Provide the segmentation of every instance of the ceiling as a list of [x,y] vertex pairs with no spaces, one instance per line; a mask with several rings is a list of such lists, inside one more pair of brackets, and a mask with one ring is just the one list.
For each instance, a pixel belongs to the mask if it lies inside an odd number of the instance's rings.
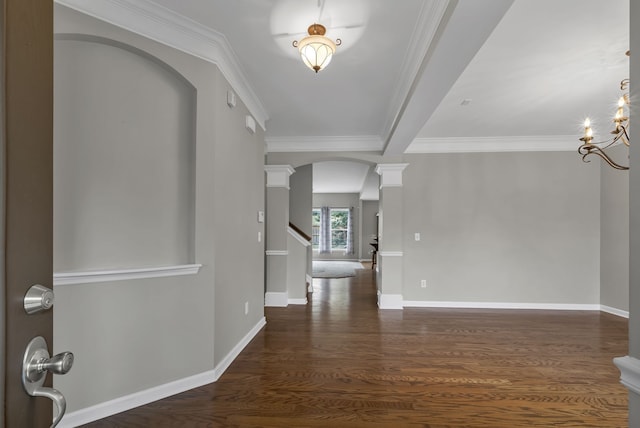
[[[153,13],[167,22],[179,22],[183,32],[196,31],[195,46],[207,37],[221,42],[229,60],[219,63],[231,84],[239,82],[238,93],[265,131],[268,152],[313,151],[372,151],[385,154],[480,151],[576,150],[584,116],[591,116],[595,131],[607,127],[619,92],[616,84],[628,75],[628,59],[624,54],[629,45],[629,0],[401,0],[92,0],[55,0],[130,29],[135,24],[121,24],[129,18],[108,15],[105,5],[128,5],[128,15],[144,8],[143,20]],[[316,74],[304,66],[291,42],[304,36],[307,27],[315,21],[327,26],[327,37],[343,40],[328,68]],[[359,188],[372,197],[365,183],[372,183],[370,166],[335,161],[318,167],[313,187],[325,192]],[[158,32],[145,35],[167,43]],[[207,59],[208,52],[202,49],[195,54]],[[225,73],[226,63],[237,72]]]

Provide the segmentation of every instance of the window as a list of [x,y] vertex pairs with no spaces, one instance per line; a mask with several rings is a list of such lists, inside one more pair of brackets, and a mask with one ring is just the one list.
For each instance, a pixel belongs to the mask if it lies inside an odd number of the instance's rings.
[[327,253],[336,250],[342,250],[347,251],[349,248],[350,230],[349,232],[350,220],[350,212],[348,208],[332,208],[325,207],[321,208],[314,208],[312,211],[312,245],[314,250],[320,250],[321,253]]
[[331,250],[335,249],[346,250],[348,237],[348,225],[349,209],[342,209],[332,208],[330,211],[331,239]]
[[321,210],[318,208],[314,208],[312,211],[312,243],[313,249],[318,249],[320,240],[320,234],[321,214]]

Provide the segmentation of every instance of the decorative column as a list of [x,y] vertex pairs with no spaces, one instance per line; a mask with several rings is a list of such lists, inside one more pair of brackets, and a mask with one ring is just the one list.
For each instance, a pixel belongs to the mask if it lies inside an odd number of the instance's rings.
[[379,214],[379,228],[377,262],[378,305],[380,309],[403,309],[403,202],[402,173],[408,164],[378,164],[375,171],[381,176],[380,183]]
[[[621,371],[621,381],[629,390],[629,412],[628,427],[640,427],[640,264],[636,263],[640,255],[640,162],[633,162],[640,159],[640,140],[633,139],[630,148],[629,190],[630,194],[629,205],[629,258],[629,351],[628,355],[613,359],[616,365]],[[635,101],[640,93],[640,3],[632,1],[630,5],[630,48],[633,53],[630,57],[630,98]],[[640,116],[638,109],[633,109],[630,116],[630,129],[640,129]],[[640,133],[634,133],[637,138]]]
[[289,220],[289,177],[295,170],[289,165],[265,165],[266,179],[266,281],[265,306],[287,307],[288,303],[287,280],[287,266],[288,252],[287,247]]

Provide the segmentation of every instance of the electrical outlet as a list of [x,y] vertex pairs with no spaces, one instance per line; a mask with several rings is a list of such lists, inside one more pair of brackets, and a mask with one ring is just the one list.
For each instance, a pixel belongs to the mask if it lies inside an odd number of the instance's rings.
[[245,316],[246,315],[248,315],[249,311],[249,303],[250,302],[246,301],[244,307]]
[[262,235],[261,231],[258,231],[258,242],[262,242]]
[[415,233],[414,236],[415,241],[420,241],[421,237],[420,233]]
[[427,287],[427,283],[426,279],[422,279],[420,282],[421,288],[425,288]]

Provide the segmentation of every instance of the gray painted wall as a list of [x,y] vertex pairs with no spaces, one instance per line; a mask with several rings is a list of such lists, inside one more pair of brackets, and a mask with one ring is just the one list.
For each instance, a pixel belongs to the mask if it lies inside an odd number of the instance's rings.
[[361,259],[367,260],[371,260],[371,256],[370,252],[374,249],[368,244],[373,241],[372,236],[377,235],[377,223],[378,201],[361,201]]
[[[616,170],[595,158],[594,162],[601,162],[601,252],[600,256],[601,270],[601,304],[624,311],[629,311],[629,172]],[[628,149],[622,145],[614,148],[613,152],[621,163],[628,164],[626,157]]]
[[327,206],[333,208],[348,208],[353,207],[354,211],[353,215],[354,219],[354,254],[350,255],[345,255],[343,251],[337,251],[330,254],[319,254],[315,250],[312,258],[319,260],[325,259],[336,260],[355,260],[359,258],[360,250],[359,221],[360,214],[359,209],[359,194],[343,193],[325,194],[313,193],[313,208],[318,207]]
[[[312,196],[313,186],[313,166],[310,164],[297,167],[294,172],[290,177],[290,190],[289,209],[290,221],[309,236],[312,236],[312,222],[311,213],[313,206],[313,200]],[[311,276],[312,268],[312,258],[313,256],[311,246],[306,248],[306,275]]]
[[123,46],[112,46],[110,41],[57,39],[55,43],[56,91],[55,164],[57,171],[54,190],[56,197],[55,211],[56,251],[54,255],[54,268],[57,272],[133,268],[145,266],[179,265],[193,262],[194,184],[194,136],[195,90],[176,72]]
[[[214,360],[217,365],[264,315],[264,224],[258,222],[258,211],[265,210],[264,195],[265,182],[264,165],[264,131],[257,125],[255,134],[250,134],[245,127],[245,117],[250,113],[241,101],[231,110],[226,103],[226,93],[232,89],[218,69],[214,73],[216,90],[211,100],[214,104],[213,170],[214,174],[212,199],[214,208],[215,296],[215,345]],[[249,304],[249,314],[244,314],[245,302]],[[263,238],[258,241],[258,232],[262,234]]]
[[290,221],[310,236],[312,233],[312,224],[311,211],[313,207],[312,189],[313,181],[313,170],[312,165],[305,165],[296,168],[294,173],[290,177],[290,191],[289,210]]
[[[453,301],[599,304],[599,261],[600,243],[599,228],[600,168],[597,163],[583,164],[575,153],[555,152],[551,153],[500,153],[411,155],[404,158],[410,164],[404,172],[404,299],[416,301]],[[420,279],[427,279],[427,289],[420,288]],[[421,242],[414,241],[415,232],[421,233]]]
[[[204,266],[198,275],[73,285],[55,287],[56,305],[54,316],[54,351],[72,350],[76,357],[74,368],[68,375],[55,377],[55,386],[63,391],[68,400],[68,410],[73,411],[194,375],[212,372],[238,343],[263,317],[263,244],[256,241],[263,224],[257,223],[257,210],[264,210],[263,135],[260,129],[252,136],[244,128],[245,108],[240,101],[233,111],[226,107],[227,83],[214,65],[57,5],[55,12],[56,32],[86,34],[113,40],[140,50],[141,56],[110,52],[121,79],[135,80],[137,71],[147,69],[150,55],[179,73],[196,90],[195,109],[180,101],[182,90],[160,103],[145,90],[137,94],[135,87],[127,95],[138,107],[149,110],[150,118],[158,108],[158,121],[168,114],[160,104],[171,101],[179,120],[171,122],[176,129],[192,123],[196,157],[188,161],[180,132],[174,132],[166,156],[178,149],[178,164],[168,164],[168,175],[178,187],[184,186],[186,173],[171,170],[187,167],[194,178],[192,192],[175,191],[151,195],[134,185],[111,187],[119,199],[174,212],[176,226],[166,231],[175,244],[184,238],[182,217],[192,217],[191,260]],[[73,129],[66,121],[75,120],[65,108],[71,99],[81,103],[87,88],[73,85],[61,75],[67,59],[76,61],[75,54],[89,62],[101,60],[77,51],[66,41],[57,41],[56,46],[55,95],[55,126],[58,131]],[[107,143],[120,135],[134,135],[146,148],[156,142],[156,121],[127,120],[119,116],[120,122],[101,128],[102,145],[86,147],[88,157],[101,156],[107,167],[123,147]],[[61,212],[61,203],[89,212],[95,211],[91,188],[82,193],[65,191],[60,184],[73,182],[75,173],[83,167],[62,168],[69,160],[57,153],[54,169],[56,213]],[[163,265],[185,259],[184,255],[167,257],[155,253],[142,255],[149,244],[136,239],[125,251],[132,251],[130,258],[146,265]],[[117,226],[124,228],[151,228],[150,235],[155,235],[163,223],[141,208],[137,216],[118,218]],[[69,253],[73,247],[57,228],[54,232],[54,256],[56,260],[74,260],[73,269],[86,268],[90,264]],[[74,129],[75,134],[55,134],[54,152],[69,143],[72,147],[92,137],[91,130]],[[121,109],[123,100],[105,84],[104,92],[96,92],[94,96],[102,98],[104,112]],[[143,180],[149,167],[139,157],[126,174],[140,173],[135,179]],[[108,82],[112,72],[88,64],[97,81]],[[95,171],[104,180],[116,180],[120,170],[104,168]],[[193,200],[192,215],[181,212],[182,197]],[[107,229],[95,228],[103,235],[91,235],[92,239],[110,239]],[[171,91],[171,85],[159,78],[166,93]],[[71,71],[81,76],[85,69],[79,65]],[[90,265],[101,265],[101,258],[96,256]],[[244,302],[249,302],[249,314],[244,314]],[[74,162],[83,163],[84,157],[78,157]],[[83,171],[91,178],[94,171]],[[144,213],[151,217],[141,222]]]

